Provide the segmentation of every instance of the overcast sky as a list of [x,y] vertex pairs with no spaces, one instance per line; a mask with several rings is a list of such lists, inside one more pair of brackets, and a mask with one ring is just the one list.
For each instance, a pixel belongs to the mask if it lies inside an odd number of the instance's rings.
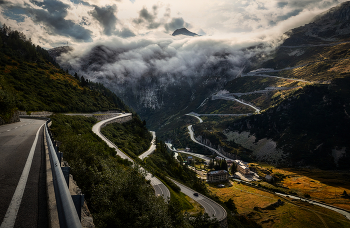
[[146,38],[157,37],[166,38],[176,29],[185,27],[194,32],[215,39],[222,39],[245,40],[277,36],[290,29],[308,23],[316,15],[344,1],[345,0],[88,0],[84,1],[78,0],[0,0],[0,23],[5,23],[12,28],[23,32],[35,43],[47,48],[61,46],[66,44],[73,45],[81,43],[92,43],[116,38],[133,39],[140,37]]

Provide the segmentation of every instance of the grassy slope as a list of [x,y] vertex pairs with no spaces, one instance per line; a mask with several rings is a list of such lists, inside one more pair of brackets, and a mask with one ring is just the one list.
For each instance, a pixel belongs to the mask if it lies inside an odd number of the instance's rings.
[[132,121],[121,124],[118,123],[110,124],[102,128],[101,132],[115,144],[119,148],[130,156],[133,157],[138,156],[144,152],[149,148],[152,137],[151,133],[147,129],[141,120],[134,114]]
[[[293,228],[312,227],[324,227],[322,220],[330,227],[348,227],[350,224],[344,217],[338,213],[306,203],[290,200],[287,198],[283,199],[273,194],[245,185],[236,183],[232,183],[232,187],[223,188],[219,188],[214,185],[210,185],[209,188],[212,192],[218,196],[220,200],[225,201],[229,199],[233,199],[237,208],[238,213],[245,215],[259,224],[263,227],[289,227]],[[274,209],[269,209],[268,206],[278,201],[279,198],[283,200],[285,204]]]
[[177,198],[168,203],[161,197],[155,196],[153,189],[145,179],[139,172],[137,167],[132,168],[130,162],[115,155],[115,151],[110,147],[96,135],[92,132],[91,128],[97,121],[93,118],[78,116],[54,115],[52,118],[53,124],[51,128],[55,138],[61,142],[60,150],[63,151],[65,159],[68,161],[74,178],[84,194],[94,219],[96,227],[143,227],[147,228],[156,227],[176,227],[197,228],[205,226],[214,228],[219,226],[216,221],[211,221],[208,217],[200,215],[194,219],[184,215],[182,210],[191,208],[187,200],[183,201]]
[[[82,82],[62,70],[48,54],[46,50],[34,45],[29,41],[22,39],[20,33],[12,31],[8,37],[0,30],[0,104],[6,102],[7,106],[12,106],[16,107],[20,110],[35,111],[74,112],[90,112],[102,110],[127,110],[127,108],[119,98],[107,89],[101,85],[89,82]],[[10,99],[12,102],[5,101]]]

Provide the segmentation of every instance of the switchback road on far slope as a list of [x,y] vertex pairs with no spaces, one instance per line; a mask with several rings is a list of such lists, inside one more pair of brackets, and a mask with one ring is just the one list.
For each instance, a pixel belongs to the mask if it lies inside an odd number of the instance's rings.
[[254,109],[256,111],[254,112],[260,113],[261,109],[257,107],[242,100],[237,99],[231,96],[219,95],[213,95],[212,98],[214,100],[218,99],[229,100],[238,102],[242,104],[250,107]]
[[46,192],[46,176],[45,153],[43,139],[43,130],[44,120],[26,119],[21,119],[21,122],[13,123],[0,126],[0,228],[23,227],[48,227]]
[[150,131],[153,137],[153,139],[152,139],[150,148],[145,152],[140,155],[139,158],[142,160],[151,154],[156,150],[156,133],[154,131]]

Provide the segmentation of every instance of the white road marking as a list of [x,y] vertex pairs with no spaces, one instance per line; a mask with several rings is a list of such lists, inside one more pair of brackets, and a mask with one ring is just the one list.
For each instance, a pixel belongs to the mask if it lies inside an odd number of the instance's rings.
[[10,228],[14,227],[15,222],[17,215],[21,202],[25,188],[32,162],[34,154],[35,149],[37,144],[39,132],[42,127],[45,124],[41,125],[36,134],[35,140],[34,141],[29,154],[24,168],[21,176],[10,204],[0,228]]

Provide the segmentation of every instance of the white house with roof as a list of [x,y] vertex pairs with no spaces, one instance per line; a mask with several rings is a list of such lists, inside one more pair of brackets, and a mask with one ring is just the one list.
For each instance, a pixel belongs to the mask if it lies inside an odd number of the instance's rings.
[[217,171],[209,171],[207,174],[207,182],[216,182],[227,181],[229,177],[229,173],[225,170],[219,170]]

